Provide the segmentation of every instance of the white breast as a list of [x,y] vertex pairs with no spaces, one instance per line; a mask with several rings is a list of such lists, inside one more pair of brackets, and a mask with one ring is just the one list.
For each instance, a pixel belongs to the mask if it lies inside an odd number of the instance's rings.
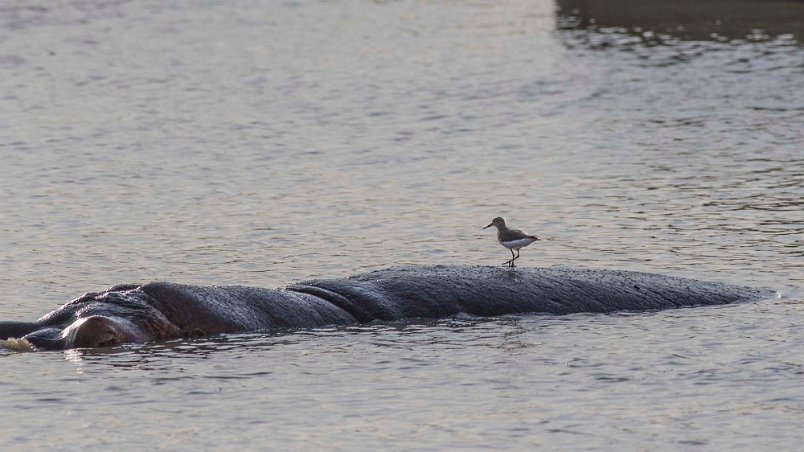
[[503,246],[510,249],[515,249],[517,250],[523,247],[527,246],[535,241],[535,239],[529,238],[522,239],[504,242],[500,241]]

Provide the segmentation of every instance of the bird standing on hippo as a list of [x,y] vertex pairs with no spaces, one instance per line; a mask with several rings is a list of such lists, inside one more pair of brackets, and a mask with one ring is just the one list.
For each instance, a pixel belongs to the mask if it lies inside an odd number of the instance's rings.
[[[483,228],[484,229],[494,226],[498,229],[497,239],[500,244],[511,251],[512,258],[502,264],[504,265],[508,264],[511,268],[515,267],[514,261],[520,257],[520,249],[529,245],[534,242],[540,240],[536,236],[527,234],[517,229],[511,229],[507,227],[504,219],[500,217],[495,217],[490,224]],[[514,250],[516,250],[516,256],[514,256]]]
[[308,328],[376,321],[390,321],[408,318],[441,318],[463,313],[478,316],[494,316],[518,313],[570,314],[583,312],[644,311],[699,305],[735,303],[772,297],[773,291],[645,273],[606,270],[541,268],[511,270],[478,266],[414,266],[390,268],[341,279],[312,280],[277,289],[237,286],[196,286],[162,282],[113,286],[104,292],[88,293],[31,322],[0,322],[0,339],[21,338],[35,350],[52,350],[136,343],[172,338],[288,328]]

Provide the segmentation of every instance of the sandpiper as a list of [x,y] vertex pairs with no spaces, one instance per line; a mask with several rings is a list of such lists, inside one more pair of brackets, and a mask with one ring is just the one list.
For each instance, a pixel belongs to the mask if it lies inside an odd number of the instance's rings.
[[[529,245],[535,241],[540,240],[535,236],[526,234],[519,230],[511,229],[507,227],[503,218],[499,217],[493,219],[491,223],[482,229],[494,226],[498,229],[497,238],[500,244],[510,250],[512,255],[512,259],[503,263],[503,265],[508,264],[511,268],[515,267],[514,262],[519,257],[520,249]],[[514,256],[514,250],[516,250],[516,256]]]

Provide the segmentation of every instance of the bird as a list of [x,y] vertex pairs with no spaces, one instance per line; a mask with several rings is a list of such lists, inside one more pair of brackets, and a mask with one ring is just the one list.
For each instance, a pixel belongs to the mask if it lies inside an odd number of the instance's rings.
[[[510,229],[506,226],[504,218],[499,217],[495,217],[490,224],[483,228],[484,229],[494,226],[498,229],[497,238],[499,243],[510,250],[513,258],[503,263],[503,265],[509,264],[510,269],[514,267],[514,261],[519,257],[520,249],[529,245],[535,241],[539,240],[537,236],[527,234],[515,229]],[[516,256],[514,256],[514,250],[516,250]]]

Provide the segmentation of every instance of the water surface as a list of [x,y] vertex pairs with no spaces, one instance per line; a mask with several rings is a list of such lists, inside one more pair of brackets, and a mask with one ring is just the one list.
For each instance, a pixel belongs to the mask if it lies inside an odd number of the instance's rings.
[[484,227],[495,215],[545,239],[522,251],[521,265],[620,268],[772,287],[782,298],[744,305],[640,314],[463,318],[273,334],[249,334],[67,353],[0,353],[7,421],[0,429],[3,448],[350,448],[579,448],[793,450],[801,445],[800,419],[804,411],[804,244],[804,55],[799,4],[747,16],[716,5],[695,15],[668,15],[658,2],[624,2],[620,9],[573,1],[503,2],[143,2],[74,0],[61,3],[8,1],[0,9],[0,270],[0,319],[28,321],[83,293],[118,283],[163,280],[191,283],[277,286],[308,278],[337,277],[396,264],[501,264],[508,256]]

